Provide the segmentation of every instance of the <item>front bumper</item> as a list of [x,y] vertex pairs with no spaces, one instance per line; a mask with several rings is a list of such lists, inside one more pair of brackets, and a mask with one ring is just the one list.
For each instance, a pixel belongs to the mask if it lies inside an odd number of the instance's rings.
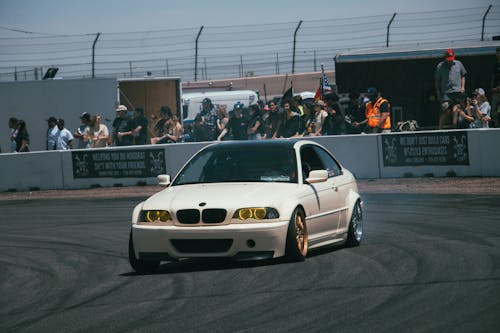
[[206,258],[231,257],[239,260],[260,259],[278,257],[285,255],[286,239],[288,227],[288,221],[281,221],[277,222],[244,224],[234,224],[215,226],[199,226],[193,227],[132,225],[132,236],[136,258],[143,259],[169,260],[174,259],[208,257]]

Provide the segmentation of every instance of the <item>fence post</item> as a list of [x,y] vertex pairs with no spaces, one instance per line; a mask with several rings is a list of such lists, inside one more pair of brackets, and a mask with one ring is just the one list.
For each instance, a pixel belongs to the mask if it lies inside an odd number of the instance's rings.
[[97,33],[96,38],[94,40],[92,47],[92,78],[96,77],[95,76],[95,47],[97,42],[99,38],[101,33]]
[[314,58],[313,62],[314,66],[313,71],[316,72],[317,70],[317,61],[316,50],[314,50]]
[[293,51],[292,68],[292,75],[295,71],[295,59],[296,41],[296,36],[299,29],[303,21],[301,19],[300,21],[296,28],[294,34],[293,47]]
[[481,37],[481,41],[484,41],[484,37],[485,21],[487,16],[489,12],[492,7],[492,5],[490,4],[483,17],[482,22],[482,28]]
[[241,72],[240,77],[244,77],[245,76],[244,73],[243,58],[241,54],[240,56],[240,60]]
[[387,29],[386,46],[387,47],[389,47],[389,35],[390,27],[394,19],[397,14],[398,13],[394,13],[388,24]]
[[204,27],[203,24],[200,28],[195,41],[195,70],[194,81],[197,81],[198,60],[198,44],[199,38]]
[[276,73],[278,76],[280,72],[279,65],[279,55],[277,51],[276,56]]

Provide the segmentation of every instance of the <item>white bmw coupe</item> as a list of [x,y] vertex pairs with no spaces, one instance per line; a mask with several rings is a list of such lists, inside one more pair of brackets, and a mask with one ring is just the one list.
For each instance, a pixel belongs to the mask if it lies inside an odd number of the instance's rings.
[[188,161],[171,183],[169,175],[159,175],[160,185],[168,187],[136,206],[133,212],[132,225],[129,241],[129,258],[131,266],[138,272],[150,272],[156,270],[162,261],[169,261],[187,258],[200,258],[229,257],[238,260],[262,259],[287,256],[294,260],[303,260],[311,249],[342,243],[351,246],[359,245],[362,238],[362,203],[353,174],[339,164],[329,151],[312,140],[276,140],[238,141],[215,143],[203,148]]

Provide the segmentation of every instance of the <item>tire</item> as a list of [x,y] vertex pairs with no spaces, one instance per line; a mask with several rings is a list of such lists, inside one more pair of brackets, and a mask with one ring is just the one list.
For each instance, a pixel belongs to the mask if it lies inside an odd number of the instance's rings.
[[160,261],[146,260],[136,259],[135,254],[132,236],[132,231],[130,231],[129,242],[128,253],[129,251],[129,261],[132,268],[138,273],[151,273],[155,272],[158,268],[160,264]]
[[308,251],[308,237],[307,226],[305,220],[305,215],[302,209],[296,208],[293,213],[288,227],[286,245],[286,257],[294,261],[303,261],[307,255]]
[[346,246],[351,247],[359,246],[361,242],[362,238],[363,230],[363,217],[361,205],[359,201],[357,201],[353,209],[353,211],[349,225],[346,243]]

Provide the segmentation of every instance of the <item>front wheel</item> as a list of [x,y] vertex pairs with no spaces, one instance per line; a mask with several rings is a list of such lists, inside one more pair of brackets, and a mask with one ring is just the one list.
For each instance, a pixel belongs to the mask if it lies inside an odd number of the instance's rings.
[[132,268],[138,273],[151,273],[156,271],[160,265],[160,261],[150,260],[143,260],[135,258],[135,253],[132,235],[132,231],[130,231],[129,242],[128,253],[129,251],[129,261]]
[[292,260],[303,261],[307,255],[308,251],[308,235],[307,226],[305,220],[305,214],[300,208],[296,208],[293,213],[289,224],[287,233],[286,250],[286,256]]
[[363,230],[363,220],[361,204],[358,200],[354,207],[349,226],[346,243],[346,246],[350,247],[359,246],[361,242],[362,238]]

